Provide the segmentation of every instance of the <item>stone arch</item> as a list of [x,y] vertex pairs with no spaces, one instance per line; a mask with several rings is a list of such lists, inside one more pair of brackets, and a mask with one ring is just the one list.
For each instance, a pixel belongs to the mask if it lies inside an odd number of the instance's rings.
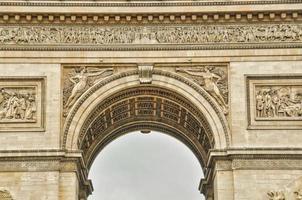
[[[68,150],[83,150],[83,155],[85,163],[89,167],[97,153],[107,144],[115,138],[125,133],[130,130],[140,130],[145,129],[158,130],[176,137],[185,143],[196,155],[202,166],[206,166],[207,159],[210,149],[223,149],[230,145],[230,134],[226,118],[221,108],[209,94],[198,85],[192,81],[188,79],[171,72],[155,69],[152,73],[152,84],[141,84],[139,80],[139,74],[138,70],[118,73],[98,82],[80,97],[72,108],[67,117],[64,126],[63,143],[63,147]],[[114,119],[109,117],[111,122],[110,126],[103,127],[99,124],[108,124],[108,117],[115,111],[113,107],[123,106],[123,103],[129,107],[131,102],[141,103],[139,99],[145,97],[150,99],[149,103],[153,104],[152,112],[156,114],[156,108],[158,102],[162,102],[161,106],[170,107],[162,103],[170,104],[179,109],[179,117],[171,123],[163,117],[154,116],[150,121],[150,115],[145,118],[141,116],[137,116],[129,111],[129,116],[112,126]],[[181,122],[181,114],[187,119],[192,116],[191,121],[195,121],[195,130],[191,127],[177,124],[176,121],[183,124],[189,122]],[[95,126],[95,131],[91,130],[95,122],[100,126]],[[92,132],[102,132],[102,136],[96,135]],[[105,120],[101,121],[102,115]],[[140,112],[139,110],[134,112]]]

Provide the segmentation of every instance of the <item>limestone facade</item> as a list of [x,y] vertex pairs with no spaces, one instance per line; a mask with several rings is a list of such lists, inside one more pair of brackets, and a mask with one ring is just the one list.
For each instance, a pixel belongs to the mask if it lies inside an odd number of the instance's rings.
[[29,200],[84,200],[94,189],[88,177],[89,169],[95,157],[114,139],[135,130],[156,130],[172,135],[186,144],[197,157],[206,177],[200,182],[199,189],[209,200],[302,200],[302,27],[302,3],[297,0],[265,0],[177,1],[150,1],[60,0],[8,1],[2,0],[0,7],[0,199]]

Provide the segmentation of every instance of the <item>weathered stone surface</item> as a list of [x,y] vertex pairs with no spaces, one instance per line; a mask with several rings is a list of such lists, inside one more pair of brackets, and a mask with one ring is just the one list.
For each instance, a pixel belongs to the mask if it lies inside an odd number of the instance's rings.
[[296,0],[252,1],[247,0],[225,1],[147,1],[130,2],[102,1],[0,1],[0,199],[45,200],[84,200],[93,190],[91,182],[87,179],[90,165],[103,147],[119,136],[134,130],[156,130],[172,135],[180,140],[194,152],[206,175],[199,188],[209,200],[300,200],[302,195],[302,136],[302,49],[301,2]]

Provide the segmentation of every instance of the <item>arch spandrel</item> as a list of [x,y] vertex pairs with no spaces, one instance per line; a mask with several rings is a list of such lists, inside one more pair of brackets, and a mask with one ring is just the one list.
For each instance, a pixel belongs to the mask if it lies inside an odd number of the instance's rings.
[[[111,76],[97,83],[80,97],[67,116],[64,127],[63,146],[69,150],[76,150],[82,148],[82,143],[81,138],[84,138],[87,131],[87,124],[93,123],[92,113],[109,98],[122,91],[129,91],[134,88],[157,88],[163,90],[163,89],[182,98],[192,106],[192,111],[200,114],[195,118],[204,126],[207,136],[212,135],[213,138],[209,149],[221,149],[226,148],[229,144],[229,131],[225,116],[222,110],[209,94],[195,83],[187,78],[185,78],[174,73],[160,70],[154,70],[152,77],[152,84],[145,85],[145,87],[140,84],[137,70],[132,70],[134,71],[122,72]],[[186,132],[180,128],[179,128],[177,129],[180,134]],[[201,153],[203,158],[207,154],[208,150]],[[114,133],[114,129],[110,129],[108,133]],[[167,127],[172,125],[168,123],[165,123],[166,128]],[[147,119],[141,118],[145,123]],[[94,158],[91,155],[86,158]],[[158,120],[160,119],[154,119],[154,123]],[[92,149],[89,153],[93,154]],[[157,126],[161,128],[165,126]],[[174,131],[175,134],[178,131]]]

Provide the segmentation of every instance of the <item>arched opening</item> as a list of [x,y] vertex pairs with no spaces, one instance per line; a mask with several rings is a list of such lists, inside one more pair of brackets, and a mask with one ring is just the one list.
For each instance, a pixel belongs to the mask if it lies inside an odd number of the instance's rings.
[[203,167],[206,165],[207,155],[211,149],[215,147],[215,143],[212,132],[204,118],[203,114],[197,111],[198,109],[186,99],[164,88],[156,87],[149,87],[143,86],[122,90],[106,99],[91,112],[89,118],[82,128],[83,133],[78,139],[78,145],[83,152],[84,158],[89,168],[97,155],[107,144],[116,138],[131,131],[142,130],[154,130],[163,132],[172,135],[185,143],[193,151]]
[[149,132],[146,134],[136,131],[127,134],[114,140],[103,149],[95,159],[91,167],[89,174],[89,179],[91,179],[94,187],[94,193],[87,199],[92,200],[106,199],[107,200],[132,199],[158,200],[167,199],[181,200],[185,199],[198,200],[203,199],[203,195],[198,190],[198,184],[203,175],[202,169],[198,160],[189,148],[188,148],[180,141],[166,134],[154,131]]
[[[129,71],[131,72],[120,73],[112,76],[99,82],[82,95],[72,108],[67,117],[64,125],[63,146],[68,149],[81,151],[83,164],[83,186],[79,186],[85,190],[89,190],[86,194],[90,193],[92,189],[85,189],[87,182],[86,177],[95,159],[108,143],[109,144],[117,138],[130,132],[137,131],[157,131],[167,134],[176,138],[187,146],[195,155],[200,164],[206,178],[201,183],[199,189],[206,193],[212,191],[213,181],[211,177],[212,171],[212,166],[208,166],[209,156],[212,149],[222,149],[227,147],[229,142],[229,131],[223,111],[210,95],[205,92],[201,87],[187,79],[172,73],[154,69],[153,73],[152,84],[141,84],[138,77],[138,71]],[[213,194],[206,194],[207,198]]]

